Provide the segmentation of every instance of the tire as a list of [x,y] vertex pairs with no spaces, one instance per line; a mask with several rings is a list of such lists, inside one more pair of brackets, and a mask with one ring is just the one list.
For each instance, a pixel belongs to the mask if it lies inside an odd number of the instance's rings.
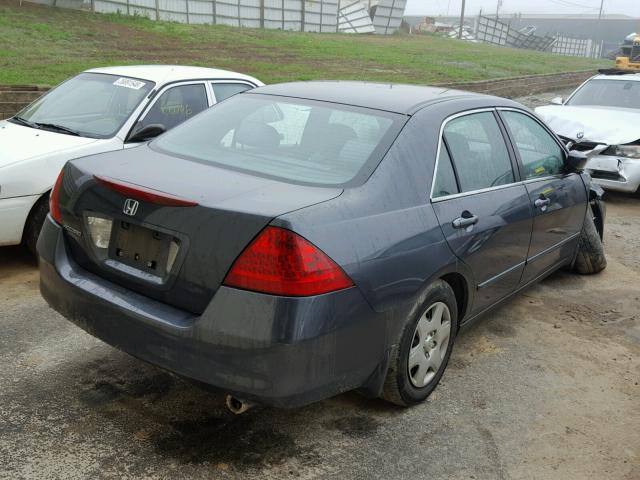
[[577,256],[573,266],[574,271],[580,274],[586,275],[599,273],[606,268],[607,264],[602,241],[595,225],[591,208],[589,206],[585,219],[579,242]]
[[[449,284],[439,279],[428,287],[423,303],[415,316],[406,320],[398,343],[391,348],[389,364],[381,397],[394,404],[405,407],[423,402],[435,389],[445,370],[450,357],[458,327],[458,313],[455,295]],[[437,313],[442,308],[441,323],[438,328]],[[438,335],[432,336],[430,330],[437,327]],[[424,377],[422,375],[425,365],[430,365]],[[442,353],[442,345],[446,345],[446,350]],[[448,336],[446,325],[448,321]]]
[[23,243],[31,253],[37,257],[37,251],[36,247],[38,238],[39,235],[49,210],[49,196],[45,195],[38,200],[32,209],[27,220],[23,237]]

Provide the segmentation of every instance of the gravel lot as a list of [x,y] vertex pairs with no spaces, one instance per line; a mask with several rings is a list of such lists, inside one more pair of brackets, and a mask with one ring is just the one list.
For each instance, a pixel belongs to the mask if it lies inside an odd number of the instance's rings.
[[251,478],[450,479],[640,479],[640,197],[606,194],[609,208],[606,242],[609,266],[601,275],[586,277],[560,272],[524,292],[459,338],[443,382],[426,404],[405,410],[349,393],[302,409],[285,411],[258,407],[237,418],[225,412],[223,398],[136,360],[85,334],[48,308],[38,293],[38,273],[33,260],[20,248],[0,248],[0,478],[94,479],[105,478]]

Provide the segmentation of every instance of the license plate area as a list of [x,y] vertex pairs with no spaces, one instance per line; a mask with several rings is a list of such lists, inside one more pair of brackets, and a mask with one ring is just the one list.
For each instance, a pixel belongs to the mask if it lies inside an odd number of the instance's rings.
[[151,275],[164,278],[171,271],[179,250],[179,240],[169,234],[123,221],[115,221],[109,248],[109,258],[113,261],[120,263]]

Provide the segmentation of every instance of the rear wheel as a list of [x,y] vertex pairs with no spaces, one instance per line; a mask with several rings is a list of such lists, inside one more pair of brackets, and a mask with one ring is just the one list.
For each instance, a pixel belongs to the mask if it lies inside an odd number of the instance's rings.
[[38,200],[32,209],[27,220],[23,236],[23,242],[29,251],[33,254],[37,256],[36,246],[39,235],[49,210],[49,196],[45,195]]
[[422,402],[431,394],[441,379],[451,354],[458,324],[457,306],[454,292],[446,282],[439,280],[431,285],[417,317],[408,319],[404,327],[399,343],[392,348],[389,366],[382,395],[385,400],[401,406],[408,406]]
[[580,274],[593,274],[598,273],[605,269],[607,264],[602,241],[595,224],[591,208],[588,207],[582,231],[580,237],[577,256],[574,265],[574,270]]

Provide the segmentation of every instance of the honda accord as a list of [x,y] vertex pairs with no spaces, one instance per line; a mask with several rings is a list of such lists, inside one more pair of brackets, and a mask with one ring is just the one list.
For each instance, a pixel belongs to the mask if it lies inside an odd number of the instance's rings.
[[605,212],[598,190],[583,171],[585,155],[568,152],[561,141],[531,112],[509,100],[438,88],[346,82],[308,82],[261,87],[236,95],[140,147],[73,160],[63,168],[52,191],[50,212],[38,242],[42,295],[54,309],[94,336],[145,361],[215,387],[239,400],[283,407],[299,406],[354,389],[405,406],[421,402],[434,390],[445,370],[458,332],[499,303],[563,266],[592,274],[606,267],[601,240]]

